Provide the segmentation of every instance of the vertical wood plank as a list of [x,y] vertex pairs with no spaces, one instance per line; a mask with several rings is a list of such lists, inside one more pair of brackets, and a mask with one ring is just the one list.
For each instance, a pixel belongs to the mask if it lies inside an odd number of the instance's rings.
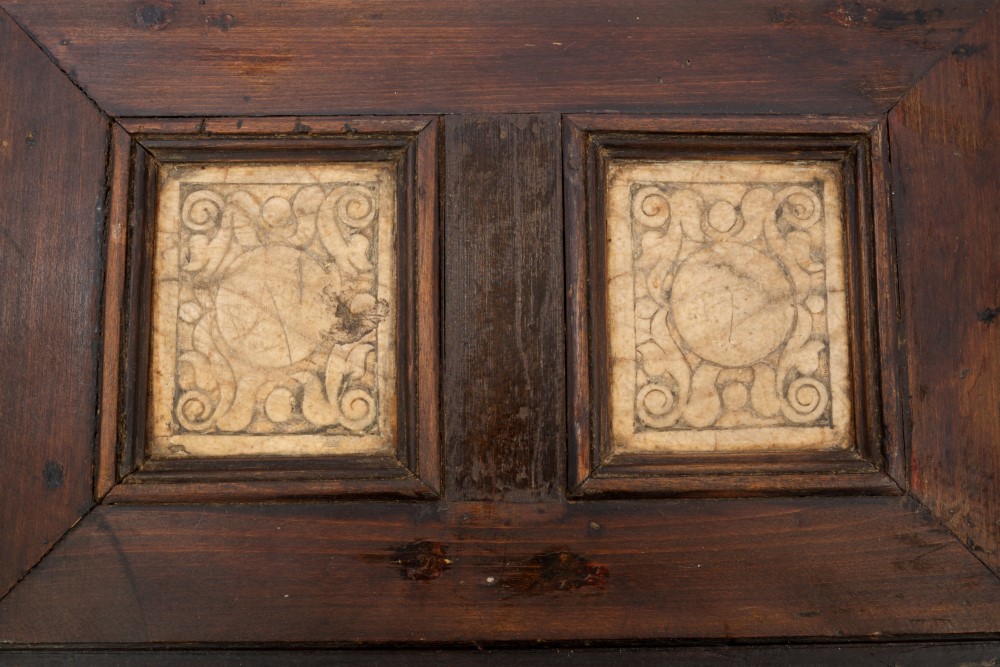
[[101,388],[98,442],[95,461],[94,498],[100,501],[117,482],[116,461],[119,434],[119,397],[118,386],[121,367],[121,336],[123,324],[128,215],[128,190],[130,179],[131,138],[119,124],[112,126],[109,183],[110,191],[105,246],[105,263],[103,319],[103,343],[101,361]]
[[889,118],[895,216],[899,235],[899,267],[908,360],[912,491],[985,562],[1000,574],[1000,313],[1000,220],[1000,112],[1000,10],[994,10],[894,109]]
[[880,359],[881,420],[882,432],[878,434],[882,444],[886,471],[903,490],[908,488],[908,456],[903,435],[903,393],[905,389],[905,352],[903,348],[902,324],[900,315],[896,239],[894,224],[890,209],[890,163],[887,122],[883,121],[872,128],[869,139],[871,148],[871,205],[873,213],[874,259],[877,292],[875,296],[878,310],[878,352]]
[[527,501],[555,497],[561,492],[566,438],[560,123],[558,115],[476,115],[447,118],[445,127],[444,278],[444,401],[447,495],[450,499]]
[[92,466],[94,449],[101,278],[101,232],[104,218],[108,123],[99,110],[76,88],[6,14],[0,11],[0,226],[0,264],[4,278],[0,283],[0,578],[1,597],[92,504]]
[[586,150],[586,131],[569,118],[563,117],[563,160],[565,233],[564,238],[564,252],[566,289],[567,293],[566,324],[568,328],[567,369],[567,447],[567,484],[571,493],[589,477],[594,466],[594,447],[591,407],[592,399],[590,378],[591,356],[591,332],[589,306],[589,284],[590,267],[587,229],[590,222],[586,217],[591,212],[587,205],[587,174],[592,171],[593,166]]
[[416,144],[415,168],[417,176],[416,190],[412,194],[416,211],[415,258],[418,281],[416,289],[417,316],[415,338],[416,347],[415,358],[421,372],[417,373],[418,451],[417,469],[421,479],[436,492],[440,491],[441,469],[441,315],[439,196],[438,168],[441,121],[435,118],[421,131]]

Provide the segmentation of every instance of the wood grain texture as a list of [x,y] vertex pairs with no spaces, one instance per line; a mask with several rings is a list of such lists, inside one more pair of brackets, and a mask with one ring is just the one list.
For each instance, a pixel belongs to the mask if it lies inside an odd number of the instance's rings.
[[996,213],[1000,205],[1000,87],[1000,11],[993,10],[890,114],[895,219],[899,230],[900,278],[909,366],[912,490],[947,526],[996,571],[1000,572],[1000,353],[1000,264],[997,260],[1000,236]]
[[440,493],[442,473],[442,410],[441,389],[442,381],[441,338],[441,263],[442,227],[440,213],[440,146],[442,142],[441,121],[436,119],[429,122],[420,132],[413,148],[414,156],[411,167],[415,173],[408,203],[410,212],[407,217],[412,225],[414,275],[418,277],[413,293],[413,334],[410,338],[411,347],[407,352],[411,360],[407,367],[406,381],[414,386],[411,408],[414,412],[417,447],[413,451],[417,460],[411,463],[411,469],[436,493]]
[[[135,507],[107,505],[96,508],[0,605],[0,643],[252,642],[257,645],[317,642],[418,644],[471,641],[669,640],[786,637],[872,640],[929,635],[959,637],[1000,631],[1000,581],[921,508],[907,499],[859,498],[708,501],[599,502],[570,504],[483,503],[333,503]],[[424,576],[416,576],[400,555],[423,543],[448,560]]]
[[[673,646],[663,653],[632,653],[635,662],[822,664],[990,662],[998,645],[965,641],[1000,637],[1000,581],[983,563],[1000,573],[997,343],[1000,321],[997,226],[998,44],[997,0],[675,0],[509,2],[290,0],[262,5],[251,0],[0,0],[43,49],[0,13],[0,403],[0,646],[64,642],[138,649],[163,641],[177,653],[2,653],[0,662],[296,663],[284,653],[211,651],[198,643],[237,642],[246,647],[495,645]],[[685,121],[697,132],[717,130],[718,115],[768,114],[753,120],[779,144],[787,114],[800,115],[804,135],[816,135],[830,114],[871,137],[881,355],[907,350],[911,371],[880,390],[898,408],[883,423],[905,422],[911,436],[913,493],[934,515],[907,497],[562,502],[566,437],[562,233],[558,112],[701,113]],[[94,473],[100,495],[116,472],[93,462],[103,256],[122,251],[111,234],[102,249],[107,122],[43,52],[131,133],[204,132],[202,158],[219,159],[222,144],[250,133],[274,134],[274,144],[241,155],[263,160],[300,134],[387,133],[385,122],[313,114],[543,112],[551,115],[446,117],[442,168],[443,240],[417,234],[417,264],[444,260],[441,289],[425,280],[412,297],[420,313],[443,310],[443,346],[429,320],[418,321],[416,349],[425,368],[442,348],[446,498],[516,503],[382,502],[394,481],[370,479],[360,467],[341,480],[367,502],[315,502],[331,488],[312,474],[287,478],[262,494],[253,470],[227,488],[210,479],[185,483],[186,506],[163,484],[104,499],[7,597],[3,594],[91,504]],[[817,496],[840,488],[826,461],[805,461],[791,486]],[[899,228],[903,320],[893,320],[892,270],[893,220]],[[396,661],[385,653],[313,654],[295,656],[303,663]],[[419,373],[415,382],[425,416],[437,415],[437,378]],[[878,212],[880,164],[892,169],[894,216]],[[437,134],[408,149],[418,165],[438,165]],[[421,183],[410,207],[432,212],[440,201],[432,179]],[[427,481],[440,469],[434,451],[405,461]],[[889,474],[905,486],[908,462],[884,450]],[[890,483],[862,461],[840,461],[833,473],[849,470]],[[499,653],[498,662],[529,665],[553,654]],[[891,156],[884,148],[885,126],[872,127],[920,79],[890,117]],[[434,442],[435,424],[417,417],[420,436]],[[426,498],[426,486],[411,482],[403,497]],[[616,654],[587,653],[579,662],[598,665]],[[656,122],[637,115],[633,131],[655,131]],[[423,650],[404,659],[438,663],[440,655]],[[677,642],[738,644],[721,648],[674,646]],[[489,655],[469,652],[459,658],[473,665]],[[763,493],[757,476],[744,474],[746,486]],[[702,460],[686,471],[712,472]]]
[[553,497],[561,490],[565,439],[565,382],[559,117],[553,115],[453,116],[445,122],[444,281],[444,407],[447,498],[473,500],[532,500]]
[[64,70],[111,115],[279,114],[587,111],[743,113],[884,113],[995,0],[817,0],[813,2],[694,0],[637,0],[624,4],[590,0],[496,3],[407,0],[380,0],[360,6],[350,1],[292,0],[264,6],[251,0],[184,2],[180,0],[93,0],[73,4],[58,0],[5,0],[3,4],[45,47]]
[[402,663],[414,667],[437,667],[443,664],[473,667],[501,664],[513,667],[544,665],[568,665],[590,667],[627,664],[642,667],[659,667],[664,664],[679,664],[694,667],[715,665],[757,667],[764,665],[779,667],[840,667],[847,664],[858,667],[883,667],[887,665],[905,665],[909,667],[939,667],[946,664],[990,665],[1000,651],[999,642],[901,643],[881,643],[868,642],[803,645],[721,645],[701,647],[680,646],[669,648],[595,648],[591,647],[517,648],[357,650],[343,649],[211,649],[207,650],[175,649],[164,650],[110,649],[14,650],[5,654],[13,664],[24,667],[62,667],[94,662],[107,667],[167,667],[197,665],[256,667],[306,667],[336,665],[375,667]]
[[132,142],[130,136],[119,124],[113,124],[111,130],[111,152],[109,157],[108,174],[109,199],[105,248],[105,260],[102,335],[101,378],[98,441],[94,464],[94,496],[99,502],[118,481],[117,468],[120,416],[120,403],[118,391],[122,368],[122,335],[125,331],[125,296],[129,225],[128,195],[131,173]]
[[371,474],[374,479],[344,478],[309,479],[309,473],[295,472],[284,476],[291,479],[277,479],[280,474],[264,474],[262,480],[247,479],[246,471],[241,471],[215,475],[215,479],[205,479],[211,476],[199,470],[197,482],[183,479],[162,483],[164,475],[147,475],[140,478],[139,483],[127,483],[115,485],[105,497],[105,502],[146,504],[161,503],[204,503],[241,501],[248,502],[299,500],[313,500],[323,498],[381,499],[392,498],[397,499],[424,500],[436,498],[437,494],[423,481],[414,477],[392,476],[395,470],[374,470]]
[[877,358],[881,360],[879,370],[881,419],[873,425],[880,430],[874,437],[880,442],[886,472],[903,491],[909,488],[909,454],[904,436],[904,396],[907,384],[906,357],[901,330],[902,326],[899,298],[897,236],[891,212],[891,187],[890,154],[887,119],[882,119],[869,133],[871,156],[871,191],[864,194],[872,210],[873,255],[870,260],[874,265],[874,301],[877,308]]
[[100,313],[101,257],[108,122],[90,101],[71,84],[12,20],[0,11],[0,175],[0,351],[0,577],[0,595],[5,593],[91,505]]

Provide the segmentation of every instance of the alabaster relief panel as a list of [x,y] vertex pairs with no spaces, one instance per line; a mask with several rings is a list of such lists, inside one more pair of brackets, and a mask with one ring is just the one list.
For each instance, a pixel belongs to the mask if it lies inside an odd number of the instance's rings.
[[150,385],[150,452],[154,457],[341,454],[391,449],[395,424],[395,200],[393,175],[388,165],[353,163],[300,166],[237,165],[225,167],[197,165],[167,166],[160,174],[155,241]]
[[690,161],[646,163],[611,162],[607,174],[607,254],[611,432],[615,450],[689,452],[847,448],[851,432],[847,320],[845,297],[844,227],[840,174],[830,163]]

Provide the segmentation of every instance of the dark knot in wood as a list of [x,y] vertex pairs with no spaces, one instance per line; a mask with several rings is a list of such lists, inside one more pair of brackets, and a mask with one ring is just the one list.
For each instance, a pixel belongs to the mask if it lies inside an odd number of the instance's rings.
[[436,541],[420,540],[395,549],[395,557],[392,562],[399,565],[401,576],[405,579],[416,581],[427,581],[435,579],[441,576],[445,570],[449,569],[452,561],[446,557],[447,547]]
[[575,590],[587,587],[604,588],[609,578],[609,569],[605,566],[592,563],[581,555],[565,550],[556,550],[532,556],[520,565],[515,573],[501,582],[503,587],[524,595],[539,595],[554,592]]

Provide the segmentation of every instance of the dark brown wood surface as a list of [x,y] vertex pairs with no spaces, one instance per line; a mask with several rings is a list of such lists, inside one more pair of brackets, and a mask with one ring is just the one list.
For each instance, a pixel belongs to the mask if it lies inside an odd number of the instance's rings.
[[919,506],[904,498],[808,499],[531,503],[334,503],[136,507],[107,505],[96,508],[0,605],[0,642],[101,642],[404,643],[525,640],[649,640],[790,637],[883,640],[919,635],[960,637],[1000,632],[1000,581]]
[[[883,118],[870,131],[872,182],[871,186],[872,222],[874,240],[875,292],[875,303],[877,310],[878,346],[876,353],[881,361],[880,367],[881,433],[876,434],[876,440],[881,442],[887,473],[904,492],[909,488],[909,451],[905,436],[904,416],[906,407],[907,379],[906,357],[899,302],[897,233],[891,213],[891,196],[892,178],[887,120]],[[885,363],[889,359],[894,359],[895,363]]]
[[539,500],[561,494],[565,438],[564,314],[559,116],[553,115],[473,116],[448,117],[445,122],[444,207],[444,397],[446,469],[446,498],[470,500]]
[[889,116],[894,183],[896,223],[898,227],[903,314],[908,351],[913,492],[982,559],[1000,573],[1000,305],[1000,105],[1000,11],[993,10],[929,76],[919,83]]
[[107,155],[108,122],[10,19],[0,13],[0,198],[0,410],[0,597],[27,571],[92,504],[92,464],[95,423],[100,302],[102,232],[105,214],[104,174]]
[[[495,658],[509,665],[573,656],[585,665],[614,660],[617,653],[571,653],[582,644],[666,649],[628,654],[630,661],[756,664],[941,664],[995,660],[1000,652],[1000,384],[1000,265],[998,261],[1000,5],[996,0],[678,0],[505,2],[294,0],[263,4],[248,0],[0,0],[0,645],[0,663],[296,664],[277,648],[519,648]],[[440,287],[427,280],[418,291],[418,355],[441,354],[442,458],[417,456],[420,477],[442,470],[444,500],[383,501],[387,485],[359,468],[344,482],[369,500],[317,501],[331,486],[309,474],[262,494],[222,472],[191,486],[184,505],[166,484],[105,496],[104,504],[86,513],[115,481],[96,389],[116,373],[100,342],[120,313],[102,313],[101,274],[124,248],[104,220],[122,221],[102,188],[127,180],[111,155],[129,142],[120,129],[108,144],[108,121],[97,106],[135,135],[202,131],[217,150],[248,132],[275,134],[275,145],[303,131],[347,132],[360,114],[439,114],[440,137],[417,146],[417,163],[438,168],[439,197],[425,181],[414,205],[428,215],[440,205],[443,236],[418,238],[419,261],[441,262]],[[750,491],[813,496],[698,500],[566,500],[567,393],[564,226],[577,209],[562,197],[562,114],[588,112],[593,122],[623,122],[608,111],[638,113],[624,120],[633,130],[657,132],[683,112],[694,133],[717,133],[750,121],[778,144],[793,124],[808,136],[837,119],[871,136],[873,173],[873,214],[881,359],[906,354],[882,388],[885,452],[912,451],[883,461],[905,496],[818,497],[841,488],[828,472],[859,471],[866,461],[799,461],[793,488],[761,489],[758,473],[743,475]],[[300,663],[442,661],[444,655],[426,650],[405,656],[373,652],[300,654]],[[892,249],[898,241],[901,303],[897,316]],[[663,468],[663,461],[636,460],[623,475]],[[684,484],[715,464],[687,461]],[[371,117],[352,128],[381,133],[387,120]],[[789,473],[787,462],[757,461],[742,464]],[[420,374],[417,391],[432,394],[438,378]],[[456,659],[474,664],[491,656],[467,651]],[[95,653],[98,649],[149,650],[163,653]],[[540,644],[563,652],[542,654],[522,650]],[[877,207],[891,191],[891,215]]]
[[122,375],[122,346],[127,318],[122,307],[126,291],[126,267],[128,259],[130,170],[132,165],[132,143],[130,135],[116,122],[111,128],[111,144],[106,185],[108,189],[104,256],[105,262],[101,361],[97,444],[94,463],[94,499],[100,501],[118,481],[118,452],[121,410],[118,388]]
[[441,665],[475,667],[500,664],[511,667],[526,667],[538,665],[569,665],[575,667],[602,667],[608,665],[655,667],[678,664],[693,667],[720,665],[728,667],[800,667],[805,664],[811,667],[884,667],[888,665],[912,667],[941,667],[945,665],[990,666],[1000,652],[1000,642],[874,643],[791,644],[688,646],[665,648],[605,648],[562,646],[555,648],[493,648],[481,645],[477,648],[447,649],[436,648],[409,650],[404,654],[391,650],[355,650],[302,648],[293,652],[276,649],[179,649],[163,650],[115,649],[11,651],[8,655],[12,664],[22,667],[74,667],[82,663],[98,663],[105,667],[187,667],[193,665],[256,667],[307,667],[337,665],[356,667],[382,667],[403,664],[413,667],[437,667]]
[[994,0],[847,0],[706,2],[702,0],[607,2],[603,0],[478,2],[457,3],[450,0],[380,0],[359,5],[351,0],[292,0],[262,4],[253,0],[98,0],[78,3],[59,0],[6,0],[1,4],[37,38],[59,65],[111,115],[351,114],[510,111],[592,111],[734,113],[882,113],[889,109]]

